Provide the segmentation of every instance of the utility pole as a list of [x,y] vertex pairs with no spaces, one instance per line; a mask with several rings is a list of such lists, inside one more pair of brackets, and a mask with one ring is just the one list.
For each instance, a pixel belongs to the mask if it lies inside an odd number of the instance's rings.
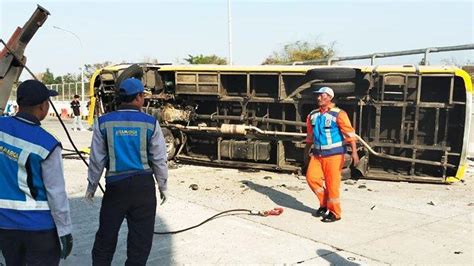
[[79,42],[81,50],[80,54],[81,60],[80,58],[81,66],[80,68],[81,72],[81,106],[84,106],[85,102],[85,97],[84,99],[85,94],[84,81],[84,64],[82,63],[83,61],[83,47],[82,42],[78,35],[71,31],[57,26],[53,26],[53,28],[72,34]]
[[230,0],[228,0],[228,34],[229,52],[229,65],[233,65],[232,48],[232,35],[231,18],[231,5]]

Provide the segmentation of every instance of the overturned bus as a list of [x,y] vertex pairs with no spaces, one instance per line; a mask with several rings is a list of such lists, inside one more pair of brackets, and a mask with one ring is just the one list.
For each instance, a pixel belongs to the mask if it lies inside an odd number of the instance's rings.
[[356,168],[351,165],[351,156],[346,156],[343,172],[343,177],[360,176],[365,178],[425,182],[450,182],[462,179],[466,170],[466,157],[470,124],[472,83],[468,74],[460,69],[452,67],[416,66],[412,65],[351,67],[344,66],[248,66],[121,64],[98,69],[91,78],[90,91],[92,99],[90,122],[94,116],[115,110],[118,104],[116,84],[128,77],[140,78],[146,89],[146,100],[144,111],[156,117],[160,122],[166,142],[169,159],[235,167],[290,171],[299,172],[303,167],[303,154],[306,132],[306,116],[317,106],[312,91],[323,86],[330,86],[335,92],[335,103],[347,112],[360,139],[357,152],[362,160]]

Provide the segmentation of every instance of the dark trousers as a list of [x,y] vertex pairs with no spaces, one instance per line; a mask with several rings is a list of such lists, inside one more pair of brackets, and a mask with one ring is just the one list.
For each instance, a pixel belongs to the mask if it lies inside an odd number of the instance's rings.
[[92,255],[93,265],[111,265],[117,243],[118,233],[124,218],[126,218],[128,226],[127,249],[127,259],[125,265],[145,265],[147,261],[152,245],[156,210],[156,193],[154,180],[152,175],[133,177],[107,184],[100,212],[100,223],[99,228],[96,234]]
[[35,231],[13,230],[0,229],[0,248],[5,259],[6,265],[11,265],[15,266],[20,265],[43,265],[48,266],[55,265],[59,265],[60,255],[60,248],[59,239],[56,230]]

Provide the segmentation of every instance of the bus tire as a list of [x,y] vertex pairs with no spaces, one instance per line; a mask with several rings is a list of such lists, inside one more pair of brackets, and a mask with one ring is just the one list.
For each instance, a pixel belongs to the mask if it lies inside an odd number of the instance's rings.
[[319,68],[311,69],[307,71],[306,76],[307,80],[312,80],[316,79],[320,80],[329,81],[341,82],[354,80],[356,76],[356,70],[351,68],[336,68],[332,67],[330,68]]
[[355,88],[356,86],[354,82],[339,82],[329,83],[326,82],[322,83],[314,83],[310,86],[312,91],[319,89],[323,87],[330,87],[334,92],[336,97],[340,95],[353,95],[355,92]]
[[175,139],[170,129],[166,128],[161,128],[165,142],[167,154],[167,159],[169,160],[173,159],[176,152],[176,146]]
[[124,70],[117,78],[115,83],[118,90],[118,87],[123,80],[133,77],[141,80],[141,79],[143,75],[143,71],[141,67],[137,64],[133,64]]

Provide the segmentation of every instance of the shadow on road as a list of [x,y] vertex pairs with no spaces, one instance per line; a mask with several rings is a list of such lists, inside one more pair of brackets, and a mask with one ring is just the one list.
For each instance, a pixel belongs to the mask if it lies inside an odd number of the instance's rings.
[[360,264],[350,261],[350,259],[354,259],[355,261],[355,258],[351,257],[347,258],[347,259],[339,255],[338,253],[324,249],[318,249],[316,252],[318,256],[324,259],[329,262],[330,265],[341,265],[352,266],[356,266],[360,265]]
[[[91,252],[95,238],[95,234],[99,225],[99,214],[102,198],[97,196],[92,204],[86,202],[80,197],[74,197],[69,199],[71,211],[71,217],[73,225],[73,234],[74,242],[73,249],[69,257],[65,260],[61,260],[60,265],[92,265]],[[173,260],[172,257],[172,237],[168,236],[154,236],[152,249],[148,260],[148,264],[153,265],[171,265]],[[126,220],[124,220],[119,234],[117,246],[112,265],[124,265],[126,258],[126,239],[128,231]],[[155,225],[155,231],[166,231],[169,229],[157,215]],[[4,264],[3,258],[0,253],[0,265]]]
[[263,186],[247,180],[243,180],[242,183],[246,185],[251,189],[262,194],[266,195],[274,202],[278,205],[284,207],[289,208],[300,211],[310,213],[314,212],[315,210],[305,205],[299,201],[294,197],[286,194],[275,189],[271,187]]

